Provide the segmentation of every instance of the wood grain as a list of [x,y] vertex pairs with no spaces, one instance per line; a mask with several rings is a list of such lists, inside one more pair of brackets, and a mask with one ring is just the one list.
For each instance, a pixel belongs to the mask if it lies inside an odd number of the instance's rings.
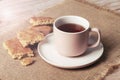
[[103,7],[114,11],[118,13],[120,13],[120,0],[85,0],[87,1],[95,4],[101,7]]
[[54,0],[0,0],[0,35],[2,35],[7,32],[12,30],[13,28],[17,28],[17,30],[23,28],[19,26],[29,26],[27,25],[21,25],[23,24],[32,16],[36,16],[44,10],[53,6],[57,4],[59,4],[65,0],[56,0],[58,1]]

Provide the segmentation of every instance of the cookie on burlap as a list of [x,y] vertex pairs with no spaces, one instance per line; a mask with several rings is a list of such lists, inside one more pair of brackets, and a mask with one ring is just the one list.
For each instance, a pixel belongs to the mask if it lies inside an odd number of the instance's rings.
[[27,66],[33,63],[34,63],[35,60],[34,59],[30,57],[28,57],[21,59],[20,62],[22,65]]
[[8,50],[8,55],[9,53],[11,57],[15,59],[20,59],[25,56],[34,56],[33,51],[29,48],[28,47],[26,48],[23,47],[17,38],[13,38],[13,39],[8,40],[3,43],[4,48]]
[[44,25],[53,24],[54,20],[53,18],[49,17],[32,17],[29,19],[29,23],[33,25],[33,26],[40,25]]
[[34,45],[34,44],[39,42],[44,39],[44,34],[40,32],[34,30],[28,29],[21,31],[17,33],[17,37],[24,48],[25,47],[29,45]]
[[34,26],[30,27],[30,29],[41,32],[45,35],[46,35],[52,32],[53,30],[54,29],[50,26]]

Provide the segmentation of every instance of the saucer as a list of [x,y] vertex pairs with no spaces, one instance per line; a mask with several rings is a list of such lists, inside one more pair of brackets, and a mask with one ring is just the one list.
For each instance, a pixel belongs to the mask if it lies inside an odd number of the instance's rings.
[[51,34],[47,35],[45,39],[38,44],[38,52],[42,59],[48,63],[54,66],[62,68],[71,69],[78,68],[82,68],[90,65],[97,61],[102,55],[103,53],[104,48],[102,43],[99,43],[101,44],[97,47],[92,49],[90,48],[88,48],[88,49],[84,54],[76,57],[66,57],[59,54],[56,49],[53,43],[54,39],[53,34],[52,32]]

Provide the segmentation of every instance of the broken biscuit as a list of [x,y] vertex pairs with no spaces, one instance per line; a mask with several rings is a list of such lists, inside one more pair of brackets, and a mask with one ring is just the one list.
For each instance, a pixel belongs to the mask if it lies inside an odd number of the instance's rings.
[[29,48],[28,47],[26,48],[23,47],[17,38],[13,38],[13,39],[8,40],[3,43],[4,48],[8,50],[8,53],[11,55],[9,56],[13,56],[11,57],[15,59],[20,59],[25,56],[34,56],[33,51]]
[[42,25],[53,24],[54,20],[53,18],[49,17],[31,17],[29,21],[29,23],[33,25],[34,26],[38,25]]
[[21,64],[25,66],[27,66],[33,63],[34,61],[31,57],[28,57],[24,58],[21,60],[20,61]]
[[22,47],[25,47],[29,45],[34,45],[34,44],[39,42],[44,39],[44,34],[40,32],[34,30],[28,29],[26,29],[26,30],[18,32],[17,35],[17,37],[22,45],[24,46]]
[[30,29],[41,32],[45,35],[46,35],[52,32],[52,27],[50,26],[33,26],[31,27],[30,28]]

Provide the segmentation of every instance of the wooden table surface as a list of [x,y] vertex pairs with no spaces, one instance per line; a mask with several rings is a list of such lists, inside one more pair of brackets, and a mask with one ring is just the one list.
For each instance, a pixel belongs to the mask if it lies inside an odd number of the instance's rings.
[[[44,10],[48,8],[63,2],[65,0],[0,0],[0,35],[4,35],[6,32],[10,31],[14,28],[18,29],[18,30],[22,28],[22,27],[19,26],[26,26],[29,24],[21,25],[24,24],[26,20],[27,20],[32,16],[36,16]],[[111,74],[106,77],[105,80],[120,80],[120,75],[119,77],[120,72],[120,68],[116,70]],[[120,6],[117,7],[118,11],[119,13],[120,11]],[[91,2],[93,1],[94,2],[97,0],[87,0]],[[110,7],[108,8],[112,8],[112,9],[114,8]],[[119,0],[116,0],[117,1],[119,2]],[[113,1],[111,0],[110,0],[111,2]],[[105,3],[109,4],[106,2],[105,2]],[[104,1],[106,0],[102,0]],[[114,1],[116,1],[114,0],[112,0]],[[104,3],[103,1],[102,3]]]
[[120,14],[120,0],[84,0],[92,4],[94,4],[108,10],[108,9],[118,14]]
[[12,30],[14,28],[19,28],[17,29],[21,28],[18,26],[22,24],[32,16],[36,16],[41,12],[46,9],[55,5],[58,3],[60,3],[64,0],[56,0],[58,1],[54,0],[0,0],[0,35],[1,35],[7,32],[8,31]]

